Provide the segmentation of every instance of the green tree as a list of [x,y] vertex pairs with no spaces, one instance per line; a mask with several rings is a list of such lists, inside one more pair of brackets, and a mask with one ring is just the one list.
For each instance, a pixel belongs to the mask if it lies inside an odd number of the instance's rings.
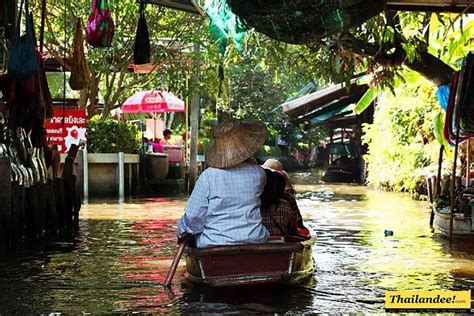
[[[419,80],[401,85],[395,90],[395,95],[389,92],[384,93],[376,110],[373,124],[364,126],[364,142],[368,144],[368,153],[365,157],[369,167],[368,182],[374,186],[397,191],[415,192],[423,182],[426,174],[435,173],[439,150],[439,144],[434,138],[432,130],[434,119],[441,111],[433,91],[433,84],[418,75]],[[384,137],[380,137],[383,133]]]
[[[193,71],[192,60],[195,56],[192,50],[193,43],[202,41],[205,37],[205,27],[201,17],[152,5],[147,6],[146,11],[152,49],[152,62],[149,73],[135,74],[128,69],[132,59],[134,42],[139,8],[139,3],[133,0],[122,1],[109,1],[109,5],[116,27],[112,47],[103,49],[96,49],[88,48],[86,54],[91,71],[91,78],[89,87],[80,92],[80,106],[86,107],[90,117],[97,113],[97,105],[99,93],[103,98],[103,109],[101,113],[102,118],[106,118],[111,110],[121,105],[125,98],[139,90],[152,89],[160,87],[185,97],[201,86],[192,82],[187,85]],[[63,1],[47,1],[47,11],[45,35],[44,43],[48,54],[52,56],[67,69],[69,68],[68,60],[72,55],[72,42],[74,31],[74,20],[77,15],[85,22],[89,14],[90,0],[81,0],[75,1],[65,0]],[[40,25],[41,0],[32,0],[32,6],[36,21],[36,25]]]
[[[269,63],[275,62],[285,64],[297,68],[305,68],[307,74],[314,78],[320,78],[328,82],[340,83],[347,82],[358,74],[370,72],[374,74],[375,78],[374,83],[383,86],[394,87],[397,78],[401,78],[403,69],[409,68],[421,74],[426,78],[438,85],[449,83],[454,70],[458,69],[460,61],[473,47],[472,35],[474,31],[474,25],[472,15],[455,14],[441,14],[406,12],[388,12],[376,16],[362,24],[354,27],[348,31],[315,38],[309,36],[305,37],[296,45],[291,45],[292,34],[268,31],[273,28],[269,24],[266,32],[274,38],[279,38],[287,43],[273,40],[267,40],[265,36],[259,36],[260,49],[257,53]],[[394,66],[377,62],[381,52],[391,54],[399,42],[407,57],[402,64]],[[256,20],[248,24],[252,26],[266,22]],[[283,14],[290,16],[299,12],[290,11]],[[297,20],[293,22],[303,24],[309,22],[304,20]],[[301,6],[310,5],[314,2],[301,3]],[[281,17],[282,12],[274,14]]]

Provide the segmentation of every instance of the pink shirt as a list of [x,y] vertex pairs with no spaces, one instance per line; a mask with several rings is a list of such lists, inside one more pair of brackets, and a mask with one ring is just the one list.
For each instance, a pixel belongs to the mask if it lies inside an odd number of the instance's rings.
[[163,145],[161,144],[161,140],[160,143],[153,143],[152,145],[153,147],[153,151],[159,153],[163,153]]

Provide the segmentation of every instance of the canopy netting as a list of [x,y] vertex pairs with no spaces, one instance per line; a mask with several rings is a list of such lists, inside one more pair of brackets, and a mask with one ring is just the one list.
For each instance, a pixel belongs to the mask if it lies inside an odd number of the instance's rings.
[[244,24],[241,19],[232,12],[226,0],[206,0],[204,9],[210,20],[209,26],[212,38],[216,43],[222,53],[224,53],[229,39],[233,40],[237,48],[239,49],[246,33],[248,29]]
[[384,8],[384,0],[207,0],[205,8],[212,22],[211,31],[216,39],[221,39],[219,44],[224,43],[231,37],[239,44],[246,30],[252,28],[270,37],[280,41],[296,44],[306,43],[340,33],[363,23],[368,19],[382,12]]

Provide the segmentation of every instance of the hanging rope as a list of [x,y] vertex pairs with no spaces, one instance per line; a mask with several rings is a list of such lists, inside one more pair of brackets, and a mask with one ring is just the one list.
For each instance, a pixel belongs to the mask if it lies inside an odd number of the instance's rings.
[[62,65],[63,71],[63,93],[62,114],[62,119],[63,129],[64,127],[65,114],[66,94],[66,68],[67,46],[67,0],[64,0],[64,41],[63,62],[63,67]]
[[42,0],[41,22],[40,27],[40,39],[39,37],[40,43],[40,51],[43,55],[44,49],[44,31],[45,27],[46,11],[46,0]]

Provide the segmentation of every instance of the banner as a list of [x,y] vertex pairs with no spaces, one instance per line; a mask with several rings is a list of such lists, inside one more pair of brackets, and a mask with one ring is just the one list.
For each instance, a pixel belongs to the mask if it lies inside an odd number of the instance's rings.
[[80,140],[86,140],[86,122],[87,120],[86,111],[82,109],[58,109],[54,109],[54,116],[46,125],[48,140],[49,144],[52,145],[56,144],[60,153],[66,153],[72,144],[78,144]]
[[403,313],[414,312],[452,312],[456,313],[469,312],[471,311],[471,291],[443,291],[407,290],[405,291],[387,291],[385,299],[385,310],[388,312],[399,312]]

